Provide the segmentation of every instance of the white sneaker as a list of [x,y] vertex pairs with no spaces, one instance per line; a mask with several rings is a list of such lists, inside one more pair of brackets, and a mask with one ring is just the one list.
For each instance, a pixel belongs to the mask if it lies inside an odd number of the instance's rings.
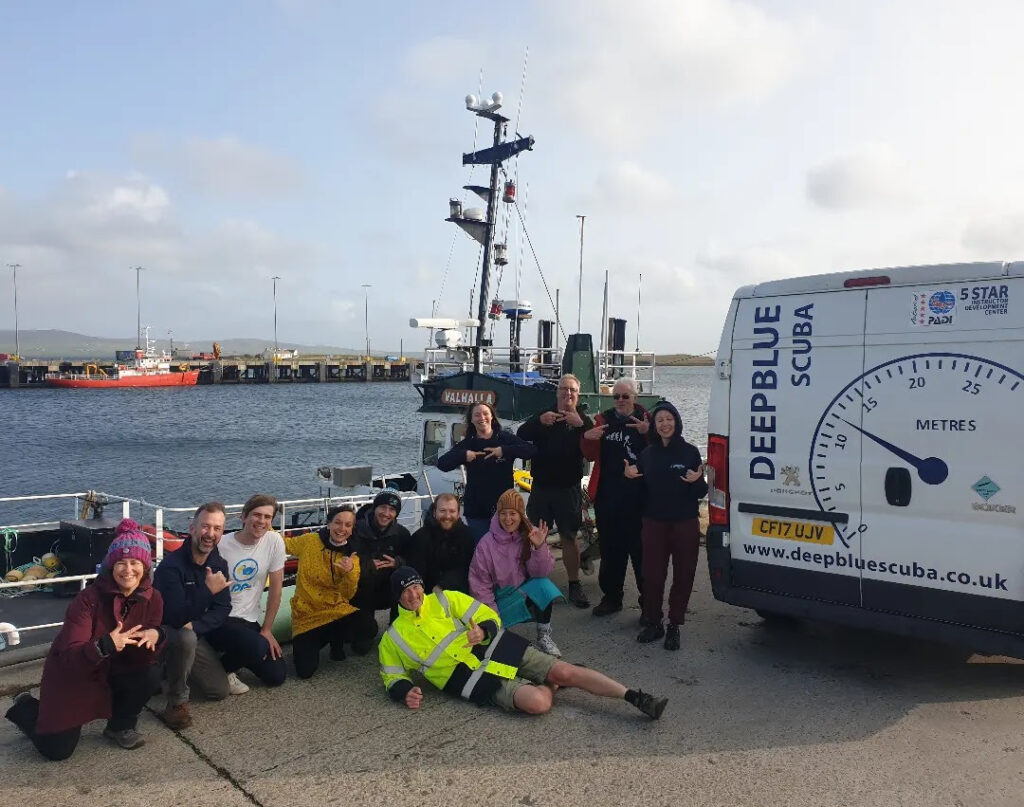
[[552,656],[561,657],[561,653],[557,645],[552,638],[550,632],[539,633],[535,644],[539,650]]
[[241,681],[236,673],[232,672],[227,674],[228,685],[230,694],[235,695],[239,695],[247,693],[250,689],[248,685]]

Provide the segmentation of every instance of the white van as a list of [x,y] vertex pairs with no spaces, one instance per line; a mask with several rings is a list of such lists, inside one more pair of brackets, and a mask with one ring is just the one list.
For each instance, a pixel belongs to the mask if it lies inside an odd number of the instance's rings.
[[707,554],[714,595],[721,600],[771,614],[816,618],[961,643],[988,652],[1024,656],[1024,262],[927,266],[831,274],[775,281],[739,289],[733,298],[720,342],[710,401],[708,461],[710,491]]

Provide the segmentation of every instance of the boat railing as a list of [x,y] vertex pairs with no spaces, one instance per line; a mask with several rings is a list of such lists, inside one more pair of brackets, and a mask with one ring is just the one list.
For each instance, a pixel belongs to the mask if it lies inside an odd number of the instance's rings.
[[[79,519],[82,514],[80,508],[86,502],[106,508],[120,504],[121,518],[134,518],[148,534],[152,525],[152,536],[163,536],[168,520],[190,520],[198,506],[166,506],[134,498],[89,491],[88,492],[0,497],[0,506],[7,504],[39,502],[72,501],[76,505],[71,519]],[[375,491],[345,495],[279,500],[278,531],[291,532],[297,529],[308,530],[319,528],[323,524],[311,524],[298,527],[287,527],[288,514],[303,510],[320,509],[325,513],[328,508],[348,504],[357,508],[374,500]],[[54,585],[78,582],[81,589],[96,577],[96,573],[0,582],[0,598],[7,592],[29,591]],[[422,526],[422,514],[432,498],[428,495],[407,495],[402,497],[404,504],[398,520],[412,532]],[[60,529],[61,521],[38,521],[23,523],[0,525],[0,536],[16,538],[19,531],[29,530]],[[18,633],[61,627],[62,621],[35,625],[15,626]],[[164,540],[155,540],[154,568],[164,557]],[[241,515],[244,503],[224,504],[227,516]],[[2,644],[14,644],[8,640]]]
[[[562,351],[553,347],[542,348],[523,346],[515,350],[507,346],[489,346],[484,349],[482,365],[484,372],[517,373],[538,373],[547,378],[556,379],[561,373]],[[424,380],[473,369],[473,347],[447,348],[435,348],[424,350]]]
[[598,374],[603,385],[611,385],[621,378],[631,379],[636,383],[638,392],[649,393],[654,392],[656,379],[656,355],[650,352],[638,351],[621,351],[599,350],[597,354]]

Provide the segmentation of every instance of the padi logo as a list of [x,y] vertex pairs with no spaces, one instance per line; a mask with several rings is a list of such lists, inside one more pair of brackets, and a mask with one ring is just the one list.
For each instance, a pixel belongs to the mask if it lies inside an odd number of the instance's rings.
[[989,500],[997,494],[1001,489],[996,483],[987,476],[984,476],[971,486],[974,491],[984,500],[984,503],[972,502],[972,509],[976,511],[994,512],[1008,514],[1016,514],[1016,506],[1008,504],[995,504],[989,503]]
[[942,315],[951,314],[955,306],[955,296],[949,290],[935,291],[928,300],[928,306],[930,311],[936,315]]
[[232,577],[236,580],[241,582],[252,579],[258,571],[258,564],[251,558],[247,558],[237,562],[232,571]]
[[986,502],[999,492],[1001,488],[992,480],[988,476],[984,476],[972,485],[972,489]]

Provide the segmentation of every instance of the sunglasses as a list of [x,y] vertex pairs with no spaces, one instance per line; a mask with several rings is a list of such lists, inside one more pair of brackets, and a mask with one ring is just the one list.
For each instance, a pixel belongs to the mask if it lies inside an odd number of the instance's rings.
[[628,400],[632,398],[632,394],[613,394],[612,397],[615,400]]

